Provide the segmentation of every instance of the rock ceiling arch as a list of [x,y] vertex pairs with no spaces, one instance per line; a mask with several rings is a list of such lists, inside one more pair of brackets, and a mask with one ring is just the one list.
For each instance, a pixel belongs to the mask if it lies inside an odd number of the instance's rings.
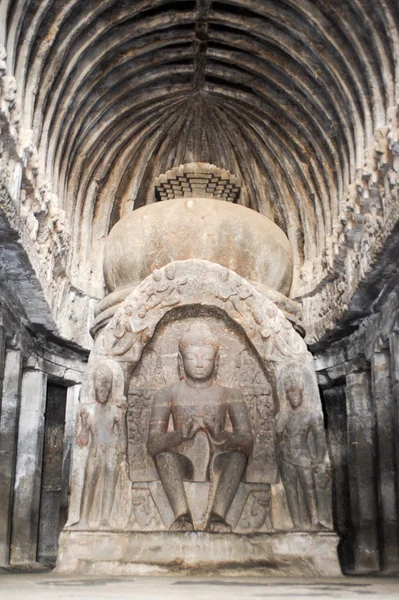
[[243,180],[242,203],[272,218],[289,235],[298,266],[323,254],[332,237],[344,191],[362,165],[364,148],[373,144],[374,131],[387,123],[387,109],[395,103],[395,83],[398,79],[397,40],[399,8],[395,0],[194,0],[190,1],[144,0],[41,0],[5,0],[2,13],[6,16],[8,60],[18,81],[24,127],[33,128],[41,162],[41,169],[61,198],[73,231],[71,267],[81,266],[80,285],[88,290],[88,272],[96,270],[97,246],[115,222],[128,211],[153,201],[154,177],[179,164],[199,160],[227,168]]

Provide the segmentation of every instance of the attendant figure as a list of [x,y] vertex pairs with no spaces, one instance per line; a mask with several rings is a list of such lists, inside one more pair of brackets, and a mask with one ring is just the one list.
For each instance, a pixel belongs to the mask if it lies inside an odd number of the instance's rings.
[[[279,463],[281,478],[283,483],[292,520],[296,530],[304,529],[304,522],[301,515],[298,492],[298,483],[303,491],[307,510],[312,530],[323,530],[327,528],[320,524],[315,481],[315,475],[324,472],[327,467],[325,462],[326,446],[323,418],[321,412],[303,407],[304,386],[296,371],[293,375],[287,373],[284,384],[285,394],[291,408],[290,413],[280,412],[276,420],[279,439]],[[314,452],[310,448],[309,439],[312,433],[314,441]]]
[[89,453],[86,467],[79,524],[80,528],[88,527],[90,514],[95,496],[98,490],[102,474],[103,488],[101,507],[101,526],[108,527],[113,503],[119,470],[126,461],[126,453],[127,447],[125,421],[125,417],[127,405],[123,396],[116,403],[112,397],[114,376],[111,367],[102,361],[95,369],[93,377],[94,394],[96,403],[93,412],[83,408],[80,414],[80,430],[77,436],[77,442],[80,447],[89,445]]

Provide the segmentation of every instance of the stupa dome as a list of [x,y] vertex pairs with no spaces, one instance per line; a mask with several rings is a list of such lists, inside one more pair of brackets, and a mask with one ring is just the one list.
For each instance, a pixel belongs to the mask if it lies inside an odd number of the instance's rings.
[[267,286],[288,296],[291,286],[293,265],[290,243],[282,230],[268,218],[246,207],[217,199],[192,197],[168,200],[151,204],[138,209],[121,219],[111,231],[106,241],[104,267],[105,282],[110,292],[137,284],[157,269],[173,261],[194,258],[207,260],[225,266],[250,281]]
[[273,300],[288,314],[297,315],[300,306],[288,299],[292,281],[293,263],[290,243],[282,230],[271,220],[255,211],[235,203],[240,195],[240,181],[228,171],[206,163],[190,163],[172,169],[155,180],[155,199],[160,201],[139,208],[121,219],[110,232],[105,243],[104,272],[105,282],[110,293],[97,305],[92,330],[93,335],[110,320],[119,304],[126,298],[130,291],[154,271],[174,261],[190,259],[203,259],[228,268],[252,283],[265,293],[265,288],[274,295]]

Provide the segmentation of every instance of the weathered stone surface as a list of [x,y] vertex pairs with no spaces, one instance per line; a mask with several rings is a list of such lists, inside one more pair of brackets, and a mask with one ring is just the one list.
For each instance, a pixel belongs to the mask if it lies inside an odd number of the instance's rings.
[[[399,132],[396,65],[398,38],[395,8],[378,0],[375,10],[351,0],[342,14],[334,2],[286,4],[256,1],[213,5],[206,0],[187,5],[155,3],[153,7],[119,5],[115,0],[99,9],[96,3],[83,13],[76,1],[63,10],[49,3],[26,11],[24,1],[15,10],[5,1],[4,15],[10,13],[1,32],[2,49],[1,124],[3,143],[0,161],[5,183],[22,219],[26,248],[30,242],[40,250],[42,271],[69,279],[71,300],[75,292],[87,324],[91,298],[103,296],[102,256],[104,240],[110,229],[122,216],[159,198],[154,182],[169,169],[177,177],[169,183],[179,188],[179,165],[200,160],[236,174],[242,183],[240,203],[272,219],[289,237],[295,261],[293,294],[303,299],[310,340],[314,343],[336,328],[360,282],[371,268],[397,222]],[[71,327],[68,334],[77,336],[78,328]],[[35,64],[26,57],[36,55]],[[48,277],[40,277],[44,287]]]
[[[345,570],[366,573],[382,570],[396,573],[397,497],[399,483],[397,473],[398,458],[396,440],[399,434],[397,415],[397,333],[399,301],[397,278],[394,272],[392,279],[387,278],[377,302],[368,307],[371,313],[368,319],[361,321],[357,330],[332,344],[325,344],[322,352],[316,356],[315,364],[320,373],[319,383],[323,386],[326,406],[328,429],[331,425],[328,413],[328,399],[338,387],[345,391],[347,412],[347,421],[345,425],[346,443],[335,440],[332,450],[333,468],[335,454],[345,453],[346,457],[349,499],[346,519],[348,524],[337,529],[344,538],[343,546],[349,551],[342,564]],[[335,504],[342,493],[340,489],[333,493]]]
[[388,573],[395,573],[399,571],[399,535],[398,490],[394,475],[396,469],[395,464],[395,438],[397,433],[395,429],[396,413],[393,401],[389,359],[389,352],[378,352],[372,356],[372,386],[375,403],[378,443],[378,469],[382,536],[384,541],[382,553],[382,569]]
[[352,508],[353,522],[356,538],[354,546],[355,552],[355,568],[357,572],[377,572],[380,568],[377,493],[376,468],[375,462],[376,450],[375,430],[376,424],[373,408],[370,372],[361,372],[348,375],[346,387],[348,422],[348,466],[351,490],[350,497]]
[[2,399],[0,419],[0,533],[0,565],[4,566],[9,563],[14,485],[18,431],[18,423],[20,407],[20,392],[22,368],[22,358],[21,351],[9,349],[5,355],[4,376],[2,388]]
[[[0,529],[1,565],[5,566],[9,564],[13,513],[19,501],[19,517],[27,526],[22,525],[23,535],[29,536],[28,528],[37,517],[34,511],[38,509],[37,494],[41,486],[41,458],[30,453],[36,437],[40,432],[41,419],[45,420],[44,407],[36,413],[32,402],[41,391],[46,395],[46,386],[41,390],[37,382],[33,384],[25,403],[21,435],[25,436],[30,449],[18,447],[20,425],[21,381],[27,371],[36,373],[39,381],[48,377],[66,387],[81,381],[85,363],[85,352],[66,346],[59,338],[50,340],[36,330],[29,321],[18,299],[12,294],[7,286],[2,286],[0,290],[0,311],[2,354],[0,363],[2,403],[0,407],[0,493],[1,497],[0,510],[1,514]],[[13,494],[16,483],[16,466],[35,457],[36,465],[30,473],[31,480],[27,488],[25,498]],[[33,540],[29,559],[23,558],[23,562],[37,556],[37,534]],[[64,514],[68,503],[69,476],[67,476],[64,491]],[[45,458],[44,462],[59,458],[62,462],[62,448],[60,457],[53,456]],[[26,449],[29,456],[22,457]],[[52,512],[53,506],[45,514]],[[62,523],[66,521],[65,514]],[[56,539],[57,531],[53,533]]]
[[36,561],[40,500],[40,487],[42,467],[42,458],[44,435],[44,418],[46,398],[46,386],[47,378],[46,374],[40,371],[28,371],[23,374],[21,393],[21,403],[18,432],[18,440],[12,527],[11,551],[10,562],[15,564],[27,562],[32,562]]
[[76,415],[78,411],[78,406],[81,383],[67,387],[67,394],[65,412],[65,425],[63,443],[62,472],[61,485],[61,498],[60,521],[60,529],[64,526],[67,520],[69,501],[70,487],[72,472],[73,450],[76,427]]
[[349,438],[345,386],[341,385],[336,386],[323,390],[322,395],[323,410],[326,421],[326,432],[329,455],[331,460],[332,494],[332,506],[334,529],[343,541],[339,546],[339,555],[341,564],[346,566],[354,564],[353,551],[353,533],[354,520],[351,515],[351,502],[357,498],[350,493],[349,466],[348,448]]
[[63,461],[64,455],[63,449],[66,405],[66,397],[67,391],[65,387],[48,382],[46,398],[43,455],[43,465],[41,479],[39,524],[37,547],[37,561],[49,564],[56,562],[58,536],[60,528],[60,517],[62,494]]
[[146,533],[65,531],[61,533],[57,569],[57,573],[66,573],[124,575],[139,574],[143,572],[156,574],[181,572],[210,573],[221,572],[239,574],[250,574],[251,570],[272,576],[290,575],[305,576],[341,576],[336,552],[338,537],[332,533],[317,533],[261,534],[246,537],[232,534],[213,534],[200,532],[182,533]]
[[158,200],[174,199],[183,197],[196,198],[217,198],[231,202],[235,202],[239,199],[241,188],[241,183],[238,178],[228,171],[217,167],[208,163],[192,162],[170,170],[166,173],[159,176],[155,181],[155,195]]

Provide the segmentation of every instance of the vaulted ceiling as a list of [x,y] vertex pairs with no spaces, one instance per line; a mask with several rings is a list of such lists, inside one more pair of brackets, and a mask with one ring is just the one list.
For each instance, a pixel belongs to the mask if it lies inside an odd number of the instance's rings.
[[87,288],[91,270],[95,280],[98,249],[111,226],[127,212],[154,200],[154,178],[174,166],[198,160],[226,168],[241,178],[243,186],[240,202],[272,218],[289,235],[297,265],[322,255],[337,221],[343,192],[363,162],[363,149],[373,143],[374,130],[386,124],[386,110],[395,103],[395,80],[398,81],[398,40],[399,6],[396,0],[189,0],[3,0],[3,15],[6,23],[8,60],[18,81],[24,126],[33,128],[41,162],[41,170],[52,182],[63,203],[72,227],[72,268],[81,269],[80,285]]

